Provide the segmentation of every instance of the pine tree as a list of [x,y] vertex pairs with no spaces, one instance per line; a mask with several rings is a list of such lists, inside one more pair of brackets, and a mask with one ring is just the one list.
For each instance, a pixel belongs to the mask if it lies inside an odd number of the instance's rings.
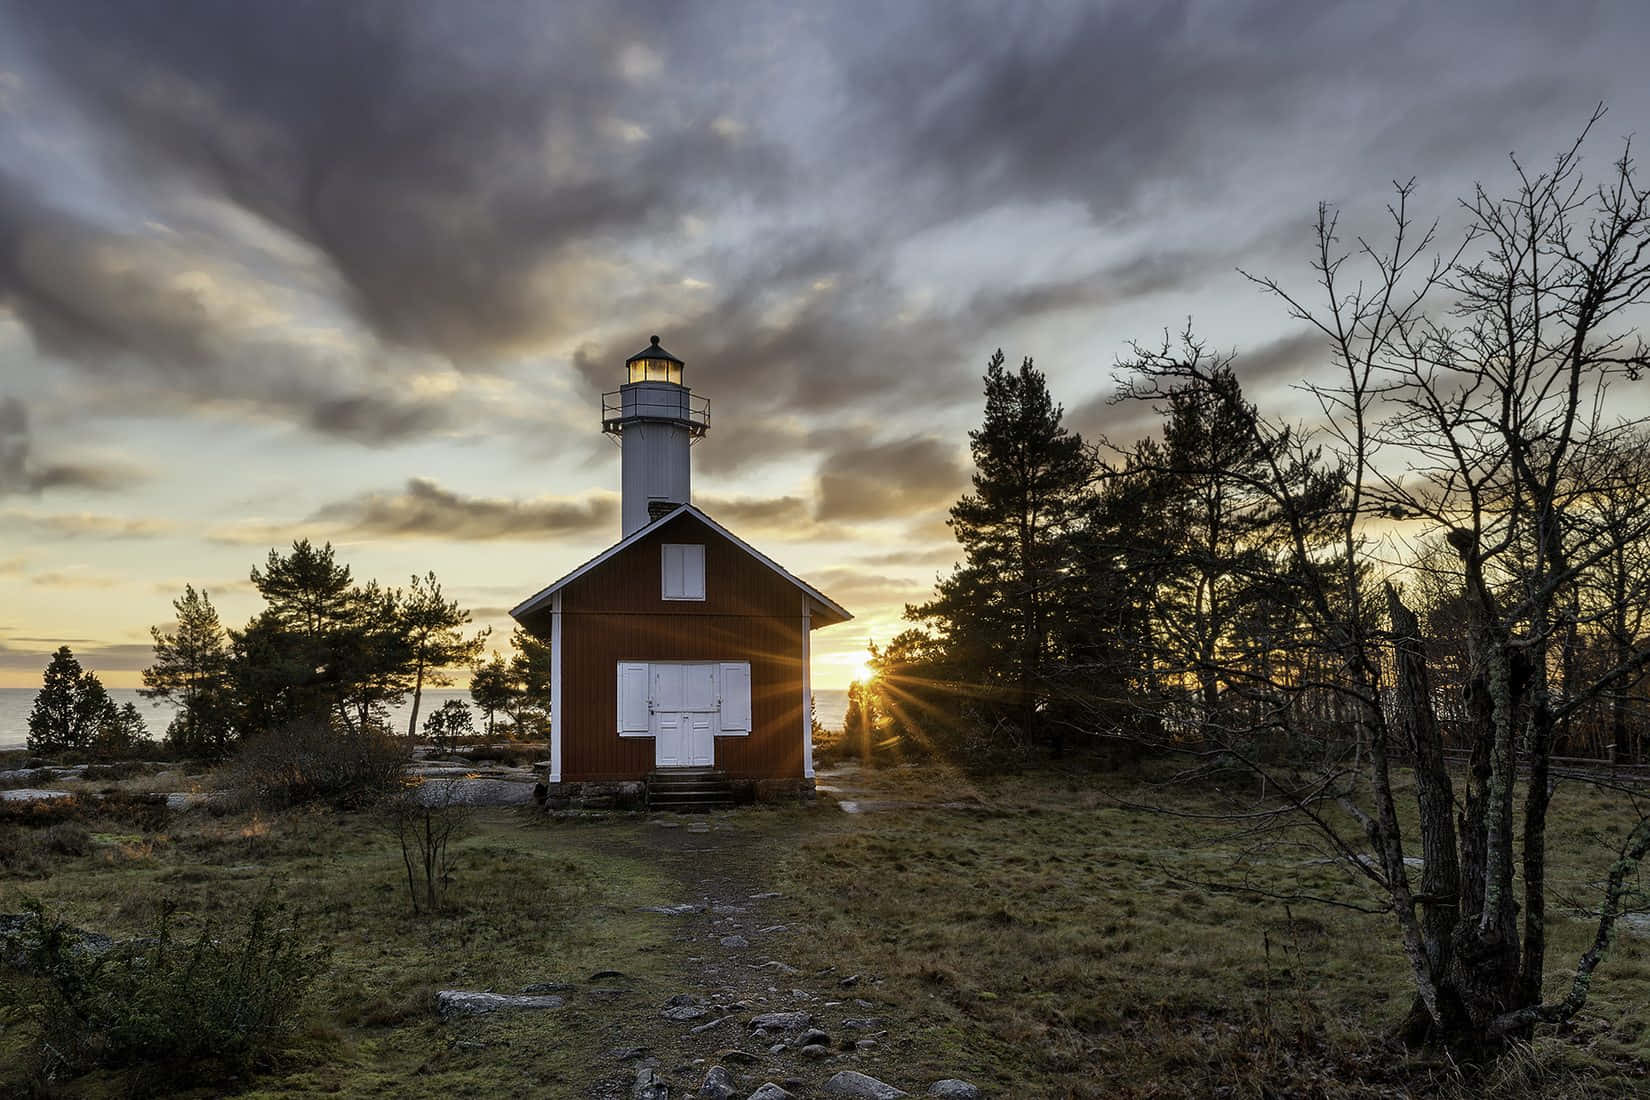
[[230,655],[226,635],[207,593],[186,585],[184,594],[173,602],[178,629],[170,634],[152,626],[156,662],[144,670],[142,696],[153,699],[162,698],[175,702],[180,711],[167,730],[167,740],[177,749],[194,754],[216,755],[225,751],[232,737],[227,681]]
[[515,651],[510,661],[510,672],[515,690],[512,697],[515,707],[512,716],[519,727],[536,728],[540,733],[548,722],[552,703],[552,686],[553,666],[551,646],[518,626],[512,631],[511,642]]
[[492,738],[496,713],[509,707],[516,694],[509,667],[502,655],[495,652],[489,661],[474,668],[470,685],[471,698],[484,714],[486,722],[486,736]]
[[432,687],[451,683],[448,669],[474,662],[490,632],[486,630],[467,638],[461,629],[471,621],[469,612],[460,608],[456,600],[446,600],[434,572],[423,577],[412,575],[410,586],[399,606],[399,625],[411,664],[412,686],[412,707],[408,728],[409,740],[416,730],[423,688],[427,681]]
[[344,729],[358,732],[383,720],[387,708],[400,702],[410,684],[411,659],[401,624],[402,593],[371,583],[355,586],[348,567],[337,562],[330,542],[318,549],[306,539],[294,543],[289,556],[270,551],[264,570],[252,569],[250,578],[268,605],[243,631],[231,632],[232,656],[230,664],[241,724],[248,732],[274,728],[297,719],[331,721]]
[[118,712],[96,674],[83,669],[68,646],[62,646],[56,652],[44,672],[42,687],[35,700],[28,720],[27,747],[31,753],[86,753],[94,748],[101,729],[118,720]]
[[[970,432],[974,491],[951,508],[950,524],[965,553],[965,562],[940,583],[935,601],[908,610],[909,617],[933,621],[939,628],[956,664],[995,692],[1011,708],[1024,735],[1036,736],[1054,662],[1052,610],[1066,572],[1068,541],[1090,498],[1097,462],[1080,437],[1062,426],[1063,409],[1051,399],[1044,375],[1026,358],[1017,371],[1007,369],[1000,348],[990,359],[984,379],[985,409],[982,427]],[[1049,742],[1057,755],[1064,745],[1058,731],[1052,729]]]
[[106,709],[94,738],[94,750],[100,757],[118,757],[129,756],[136,750],[150,744],[147,726],[141,714],[133,702],[128,702],[116,709],[111,701]]

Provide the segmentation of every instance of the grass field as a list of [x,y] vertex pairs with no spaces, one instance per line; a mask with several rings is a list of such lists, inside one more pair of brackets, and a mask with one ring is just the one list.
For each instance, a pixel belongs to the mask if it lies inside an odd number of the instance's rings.
[[[1650,943],[1639,933],[1621,937],[1580,1020],[1562,1035],[1546,1035],[1490,1074],[1465,1073],[1397,1050],[1383,1038],[1410,1004],[1388,917],[1311,904],[1286,904],[1220,886],[1302,890],[1355,903],[1371,900],[1345,871],[1304,846],[1256,845],[1221,822],[1148,812],[1140,804],[1204,814],[1240,807],[1242,795],[1158,786],[1137,777],[1046,773],[979,784],[934,767],[851,774],[855,797],[893,806],[853,816],[830,805],[740,810],[701,820],[623,815],[548,820],[534,812],[481,811],[461,843],[450,911],[430,919],[409,912],[398,846],[369,814],[176,814],[163,821],[86,819],[90,844],[13,862],[0,883],[0,913],[36,897],[73,924],[120,936],[144,934],[168,902],[189,925],[229,927],[268,886],[298,910],[302,929],[333,952],[297,1045],[233,1089],[252,1096],[629,1096],[636,1069],[619,1052],[645,1046],[677,1093],[691,1094],[718,1051],[741,1046],[759,1060],[731,1067],[750,1090],[766,1079],[814,1090],[839,1068],[856,1068],[919,1094],[940,1077],[965,1077],[995,1096],[1638,1095],[1650,1087]],[[1613,796],[1561,790],[1551,838],[1566,860],[1554,878],[1554,909],[1587,892],[1606,864]],[[8,975],[0,994],[0,1094],[27,1093],[43,985]],[[872,1036],[876,1045],[819,1062],[750,1044],[745,1021],[757,1011],[805,1008],[835,1040]],[[563,1010],[442,1023],[431,1009],[437,988],[518,990],[538,981],[571,984]],[[49,1086],[56,1096],[112,1096],[173,1083],[109,1072]],[[1551,981],[1558,982],[1590,932],[1580,917],[1555,918]],[[660,1007],[677,994],[701,996],[714,1011],[690,1024],[660,1019]],[[705,908],[676,917],[641,910],[683,902]],[[846,1030],[847,1017],[879,1019],[869,1030]],[[732,1017],[696,1035],[691,1026]],[[723,947],[733,933],[750,946]]]

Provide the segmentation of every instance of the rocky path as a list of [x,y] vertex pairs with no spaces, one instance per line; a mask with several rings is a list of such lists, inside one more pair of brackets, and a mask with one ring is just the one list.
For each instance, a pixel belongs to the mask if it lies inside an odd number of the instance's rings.
[[[667,926],[673,948],[646,977],[609,972],[591,975],[588,983],[523,990],[521,1008],[559,1008],[559,998],[603,998],[607,1049],[590,1071],[583,1096],[607,1098],[707,1097],[716,1100],[775,1100],[816,1096],[890,1098],[912,1094],[873,1076],[890,1033],[875,993],[876,978],[853,973],[850,965],[807,974],[791,964],[786,947],[806,929],[791,927],[795,911],[774,883],[771,834],[748,828],[749,818],[735,813],[692,817],[655,815],[630,840],[672,879],[673,896],[637,905],[636,909]],[[930,1095],[966,1098],[980,1095],[973,1086],[961,1081],[932,1082]],[[468,1015],[476,1006],[453,1003],[452,1015]]]

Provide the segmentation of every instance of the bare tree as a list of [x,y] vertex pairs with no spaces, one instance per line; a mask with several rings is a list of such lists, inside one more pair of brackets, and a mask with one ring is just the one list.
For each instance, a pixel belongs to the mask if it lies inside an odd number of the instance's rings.
[[[1650,203],[1625,152],[1598,187],[1583,182],[1580,139],[1541,173],[1513,161],[1516,182],[1505,199],[1480,187],[1461,205],[1469,226],[1457,251],[1439,256],[1437,226],[1418,231],[1408,211],[1413,184],[1398,185],[1388,242],[1342,247],[1333,211],[1320,206],[1314,267],[1323,305],[1312,308],[1273,278],[1254,279],[1322,333],[1340,381],[1307,383],[1323,414],[1316,441],[1255,414],[1243,423],[1264,463],[1235,475],[1271,500],[1285,529],[1290,581],[1302,611],[1294,672],[1282,677],[1235,660],[1221,677],[1250,684],[1260,705],[1240,712],[1216,747],[1222,762],[1252,769],[1269,781],[1272,820],[1308,827],[1370,885],[1394,919],[1417,993],[1411,1033],[1467,1051],[1493,1050],[1539,1023],[1567,1020],[1584,1005],[1593,973],[1608,949],[1634,873],[1650,847],[1650,820],[1630,821],[1598,906],[1595,936],[1560,996],[1545,996],[1547,819],[1555,789],[1552,762],[1555,736],[1572,716],[1637,680],[1650,665],[1650,647],[1623,626],[1609,664],[1589,669],[1576,656],[1582,607],[1601,623],[1617,622],[1642,592],[1610,576],[1615,563],[1637,558],[1650,535],[1650,511],[1605,506],[1625,489],[1616,463],[1643,427],[1607,402],[1613,382],[1638,376],[1647,359],[1629,312],[1650,296]],[[1427,539],[1453,553],[1467,625],[1463,732],[1471,756],[1460,794],[1446,761],[1424,641],[1401,588]],[[1298,729],[1309,699],[1332,699],[1351,735],[1320,738],[1304,772],[1275,775],[1239,734],[1263,721]],[[1210,384],[1224,363],[1188,336],[1180,346],[1142,352],[1128,365],[1129,393],[1150,397]],[[1412,762],[1419,823],[1420,882],[1412,879],[1393,770],[1399,755]],[[1303,493],[1297,469],[1321,442],[1344,482],[1333,509]],[[1337,823],[1356,821],[1361,837]]]
[[453,779],[428,781],[408,781],[385,802],[389,824],[399,841],[403,857],[410,902],[414,911],[437,912],[442,906],[446,888],[452,877],[453,865],[450,844],[465,827],[473,814],[473,806],[467,801],[462,785]]

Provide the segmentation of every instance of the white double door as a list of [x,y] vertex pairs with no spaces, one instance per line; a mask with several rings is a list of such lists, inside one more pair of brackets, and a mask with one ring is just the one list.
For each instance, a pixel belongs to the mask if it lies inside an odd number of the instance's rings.
[[719,703],[716,664],[707,662],[657,663],[652,665],[651,722],[656,749],[656,766],[661,768],[680,767],[709,767],[714,765],[715,735],[719,717]]

